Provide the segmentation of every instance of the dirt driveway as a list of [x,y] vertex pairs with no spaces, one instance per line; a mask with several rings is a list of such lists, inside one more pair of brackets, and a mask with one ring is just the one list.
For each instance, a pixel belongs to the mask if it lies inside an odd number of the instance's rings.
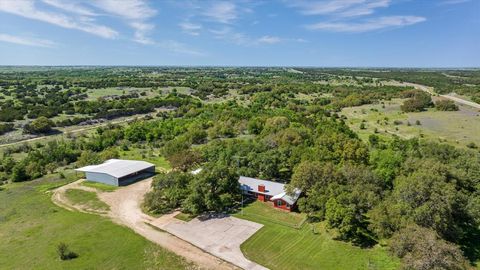
[[245,257],[241,251],[240,245],[260,229],[263,225],[229,216],[222,216],[214,217],[203,220],[196,218],[188,222],[181,221],[173,217],[176,213],[163,216],[152,222],[153,225],[167,231],[180,238],[191,243],[200,248],[216,256],[245,269],[263,270],[268,269],[247,259]]
[[[92,191],[96,192],[101,200],[107,203],[110,207],[110,211],[106,214],[116,223],[127,226],[147,239],[181,256],[194,263],[199,267],[203,269],[238,269],[237,267],[210,254],[179,238],[159,229],[149,224],[156,219],[143,213],[141,209],[141,202],[145,194],[149,189],[151,185],[151,178],[120,188],[113,192],[99,192],[95,189],[88,188],[88,191]],[[68,201],[64,199],[63,193],[70,188],[78,188],[85,189],[85,187],[79,185],[79,180],[55,190],[52,199],[57,205],[64,207],[70,210],[83,210],[71,205],[70,206]]]

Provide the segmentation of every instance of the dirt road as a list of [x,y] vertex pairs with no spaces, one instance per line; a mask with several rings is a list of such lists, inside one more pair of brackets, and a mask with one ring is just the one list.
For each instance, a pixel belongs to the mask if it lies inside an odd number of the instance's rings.
[[141,202],[145,194],[149,190],[151,183],[151,179],[138,182],[128,186],[120,188],[113,192],[99,192],[95,189],[86,187],[79,185],[79,181],[66,185],[55,190],[52,196],[54,203],[62,207],[72,210],[87,212],[89,211],[70,204],[65,198],[64,193],[67,189],[74,188],[78,188],[90,191],[96,192],[101,200],[105,202],[110,206],[110,210],[107,215],[116,223],[127,226],[147,239],[181,256],[194,263],[202,269],[222,269],[230,270],[238,268],[196,247],[191,244],[168,233],[160,230],[149,224],[155,219],[143,213],[141,209]]

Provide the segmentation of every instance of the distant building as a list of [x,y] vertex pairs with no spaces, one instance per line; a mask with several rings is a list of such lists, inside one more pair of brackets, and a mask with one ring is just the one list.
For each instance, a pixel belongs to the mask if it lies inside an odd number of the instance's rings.
[[265,202],[268,201],[272,201],[274,207],[284,209],[290,211],[296,207],[296,203],[301,193],[301,190],[297,189],[294,190],[293,194],[288,194],[285,189],[285,184],[264,180],[241,176],[238,181],[239,181],[243,193],[250,196],[257,198],[257,200]]
[[127,185],[141,179],[147,178],[155,174],[155,165],[151,163],[143,161],[112,159],[110,159],[99,165],[91,165],[76,169],[75,171],[85,172],[85,176],[86,180],[91,181],[98,182],[114,186],[122,186]]

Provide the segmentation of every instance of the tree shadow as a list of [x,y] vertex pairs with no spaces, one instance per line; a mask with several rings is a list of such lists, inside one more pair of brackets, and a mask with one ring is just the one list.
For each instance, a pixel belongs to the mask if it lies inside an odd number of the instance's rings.
[[472,265],[476,266],[477,262],[480,258],[480,229],[472,226],[467,227],[469,228],[464,228],[465,233],[459,243],[463,252],[464,252],[464,256],[469,260]]

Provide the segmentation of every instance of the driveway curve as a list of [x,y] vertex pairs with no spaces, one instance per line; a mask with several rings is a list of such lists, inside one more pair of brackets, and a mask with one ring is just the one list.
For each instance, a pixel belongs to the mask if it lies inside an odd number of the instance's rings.
[[[106,214],[116,223],[127,226],[147,239],[181,256],[194,263],[202,269],[213,269],[230,270],[239,268],[208,253],[183,240],[157,228],[149,224],[156,219],[145,214],[141,209],[141,204],[144,196],[150,188],[152,179],[147,179],[118,189],[112,192],[100,192],[94,188],[87,190],[96,192],[101,200],[107,203],[110,207],[110,211]],[[82,189],[86,188],[78,184],[83,180],[79,180],[59,188],[55,190],[52,196],[54,203],[69,210],[84,211],[70,204],[64,197],[63,193],[68,189],[73,188],[78,188]]]

